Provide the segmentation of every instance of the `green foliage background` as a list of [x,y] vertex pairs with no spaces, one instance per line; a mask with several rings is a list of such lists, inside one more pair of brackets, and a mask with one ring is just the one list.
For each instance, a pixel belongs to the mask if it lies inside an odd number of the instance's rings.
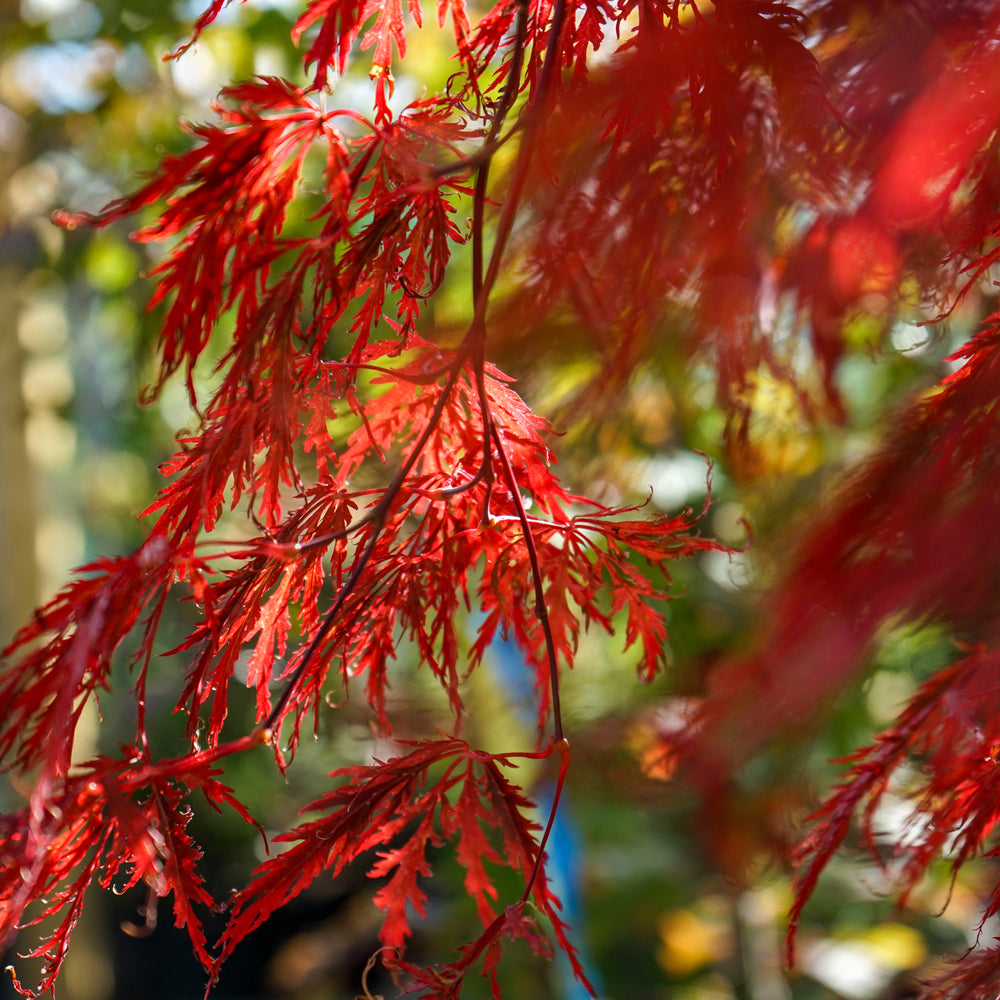
[[[871,738],[925,675],[947,659],[955,638],[932,628],[887,632],[866,683],[744,767],[728,827],[700,829],[691,796],[648,756],[655,738],[699,691],[706,668],[747,640],[760,591],[774,578],[796,526],[878,438],[898,399],[941,374],[942,360],[989,307],[992,292],[973,295],[948,330],[923,325],[916,288],[895,316],[856,314],[847,333],[854,349],[838,372],[849,420],[836,430],[814,428],[785,386],[762,383],[750,401],[754,463],[735,462],[723,445],[723,416],[715,403],[712,372],[685,362],[686,317],[678,310],[664,318],[662,337],[606,413],[578,422],[572,401],[600,362],[569,334],[556,330],[531,353],[498,359],[539,412],[553,417],[564,476],[609,503],[644,501],[667,510],[705,502],[705,455],[712,463],[712,504],[704,520],[705,532],[746,550],[731,560],[714,556],[678,568],[668,676],[642,688],[613,644],[593,637],[566,683],[566,717],[575,753],[567,813],[577,864],[578,938],[604,996],[618,1000],[808,1000],[905,996],[905,977],[923,972],[938,954],[966,947],[980,907],[975,871],[952,887],[947,870],[895,914],[883,872],[845,857],[820,885],[801,932],[799,968],[781,969],[783,922],[791,897],[780,857],[839,769],[829,761]],[[31,497],[31,540],[6,538],[7,574],[21,583],[0,609],[4,640],[73,567],[97,554],[131,549],[144,535],[136,517],[159,487],[158,464],[171,453],[173,435],[193,418],[178,386],[148,410],[134,404],[151,371],[157,316],[144,314],[150,248],[129,242],[127,230],[62,232],[47,220],[55,207],[94,211],[187,141],[176,119],[207,119],[211,97],[228,81],[263,72],[299,78],[289,33],[296,7],[283,1],[234,6],[181,61],[161,61],[184,38],[197,7],[146,0],[26,0],[0,8],[0,283],[11,308],[3,332],[18,357],[4,384],[22,403],[5,417],[24,444],[24,466],[5,460],[0,492]],[[345,888],[318,887],[241,951],[213,996],[337,998],[357,995],[364,963],[376,946],[376,922],[358,870]],[[117,897],[87,911],[62,995],[67,1000],[200,996],[201,975],[166,913],[152,937],[135,940],[118,929],[142,900]],[[377,752],[361,705],[329,713],[316,742],[302,749],[297,769],[320,784],[325,772]],[[205,867],[217,898],[245,878],[261,849],[252,832],[240,825],[203,815],[197,837],[212,846]],[[458,870],[441,860],[433,910],[415,946],[434,954],[467,937]],[[511,691],[478,678],[471,693],[473,738],[499,751],[523,727]],[[441,86],[449,72],[442,41],[431,27],[414,37],[400,94]],[[506,969],[512,997],[576,997],[565,973],[517,953]],[[415,733],[431,728],[439,705],[412,657],[403,656],[395,688],[396,713],[410,712]],[[256,796],[247,803],[267,828],[288,825],[295,802],[276,776],[231,775]],[[435,318],[445,327],[467,314],[461,274]],[[342,80],[338,100],[367,100],[366,78]],[[887,838],[902,831],[906,808],[899,798],[899,815],[886,817]],[[167,716],[157,736],[167,748],[181,723]],[[233,769],[253,769],[250,757],[233,761]],[[4,801],[17,801],[19,789],[3,788]],[[101,739],[117,736],[106,718]],[[525,772],[527,787],[544,777]],[[102,747],[80,747],[81,759]]]

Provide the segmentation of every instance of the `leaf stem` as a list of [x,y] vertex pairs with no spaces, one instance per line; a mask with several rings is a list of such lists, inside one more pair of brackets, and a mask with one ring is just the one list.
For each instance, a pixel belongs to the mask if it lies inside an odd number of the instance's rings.
[[560,699],[557,652],[545,602],[541,571],[536,547],[517,481],[497,429],[493,425],[492,433],[522,531],[530,565],[535,597],[535,608],[545,641],[553,722],[553,737],[557,742],[565,739],[564,735]]
[[535,860],[520,901],[522,904],[528,901],[542,865],[545,849],[549,840],[568,771],[571,757],[569,741],[564,737],[559,737],[553,745],[559,750],[560,758],[559,771],[546,825],[540,840]]

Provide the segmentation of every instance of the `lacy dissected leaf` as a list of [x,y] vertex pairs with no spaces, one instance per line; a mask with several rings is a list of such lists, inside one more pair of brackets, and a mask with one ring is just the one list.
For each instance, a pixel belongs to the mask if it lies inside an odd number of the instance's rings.
[[[319,27],[304,58],[306,68],[314,65],[313,82],[316,89],[325,88],[331,71],[342,74],[347,67],[349,55],[365,24],[374,21],[361,39],[361,50],[373,49],[371,77],[376,83],[376,102],[377,122],[385,124],[391,119],[387,101],[393,91],[392,64],[392,48],[401,56],[405,55],[406,47],[403,6],[400,0],[312,0],[304,14],[300,17],[293,30],[292,36],[297,42],[306,31],[319,21]],[[422,25],[422,11],[419,0],[409,0],[407,10],[418,27]]]
[[[810,819],[810,832],[796,850],[795,902],[789,919],[789,950],[801,915],[821,873],[857,822],[864,844],[872,859],[890,875],[902,904],[934,861],[945,857],[955,871],[980,852],[1000,820],[996,803],[1000,794],[1000,769],[995,760],[1000,737],[997,715],[1000,704],[1000,689],[997,684],[998,653],[978,648],[925,682],[890,729],[880,734],[876,742],[848,757],[849,770],[821,807]],[[886,794],[904,795],[912,802],[913,818],[905,844],[886,844],[879,831],[879,809]],[[998,893],[982,918],[984,923],[1000,906]],[[900,777],[907,765],[919,766],[905,772],[909,778]]]
[[[212,745],[218,744],[227,711],[228,684],[245,644],[258,637],[247,665],[247,682],[257,690],[257,722],[264,722],[270,710],[275,665],[284,657],[292,622],[290,608],[297,604],[300,608],[299,624],[309,635],[320,625],[320,598],[326,577],[323,562],[328,547],[315,546],[290,560],[285,553],[295,553],[295,541],[341,534],[347,529],[357,503],[325,479],[306,492],[303,505],[290,515],[279,534],[265,545],[263,555],[252,545],[242,568],[225,573],[226,579],[213,587],[213,612],[179,648],[197,650],[188,672],[187,681],[178,704],[188,711],[192,736],[206,707],[210,707],[203,736]],[[336,562],[346,559],[347,537],[342,537],[333,552],[335,580],[341,577]]]
[[[311,374],[316,365],[308,358],[298,358],[290,343],[289,330],[277,327],[274,336],[262,337],[254,353],[256,363],[264,363],[266,374],[258,375],[255,383],[241,362],[233,364],[217,394],[203,416],[199,434],[181,437],[181,451],[159,467],[161,473],[172,478],[143,515],[157,514],[157,530],[190,545],[201,532],[212,531],[225,508],[236,509],[245,498],[266,526],[277,525],[292,488],[302,488],[296,451],[309,425],[334,419],[337,413],[331,395],[317,390]],[[321,444],[316,441],[317,463],[324,466],[335,457],[329,436]],[[262,314],[267,315],[267,302],[262,304]]]
[[[438,101],[417,102],[394,122],[349,144],[330,122],[339,115],[358,120],[356,112],[323,112],[310,97],[284,80],[265,78],[227,88],[216,108],[224,124],[193,127],[196,145],[186,153],[166,158],[151,181],[133,195],[114,201],[97,215],[56,213],[61,224],[103,226],[165,201],[158,220],[134,235],[141,240],[180,239],[154,271],[158,286],[149,306],[168,303],[161,343],[163,359],[155,392],[172,371],[186,367],[192,399],[191,372],[223,315],[235,309],[236,322],[232,343],[218,366],[233,368],[215,403],[218,410],[235,407],[240,396],[253,405],[262,373],[289,399],[293,386],[307,381],[302,346],[315,358],[334,323],[353,300],[365,302],[354,321],[355,361],[382,314],[383,303],[393,291],[403,294],[399,310],[409,331],[422,299],[440,283],[449,243],[465,238],[451,218],[454,198],[466,188],[452,177],[432,178],[433,161],[469,135],[448,105]],[[291,234],[287,224],[291,205],[303,196],[301,183],[306,157],[314,145],[326,152],[325,201],[312,201],[311,233],[300,222]],[[313,322],[304,324],[303,288],[311,286]],[[338,242],[345,246],[342,255],[331,254]]]
[[468,69],[472,70],[470,55],[469,39],[471,28],[466,5],[464,0],[437,0],[437,14],[439,27],[443,27],[449,13],[451,17],[456,45],[456,54]]
[[[393,46],[401,58],[405,53],[405,36],[402,0],[368,0],[362,18],[367,14],[375,14],[375,22],[362,38],[361,50],[372,49],[372,67],[370,75],[376,85],[375,105],[377,123],[387,123],[391,117],[387,99],[392,96],[394,85],[391,71]],[[409,0],[408,11],[419,27],[422,23],[422,13],[419,0]]]
[[211,0],[210,4],[198,17],[193,25],[190,39],[171,54],[173,58],[179,57],[197,42],[202,32],[214,22],[222,12],[228,7],[232,0]]
[[326,86],[331,69],[341,74],[345,71],[352,48],[367,15],[361,13],[371,5],[365,0],[313,0],[297,21],[292,33],[293,40],[299,42],[303,34],[319,21],[319,26],[311,45],[303,58],[306,69],[315,63],[314,86],[319,90]]
[[[138,231],[134,238],[145,241],[177,237],[180,241],[151,272],[158,282],[149,307],[167,303],[160,343],[163,360],[156,392],[165,378],[182,366],[187,368],[192,397],[191,370],[223,314],[235,307],[247,318],[244,330],[266,326],[254,323],[272,263],[299,242],[283,235],[288,209],[297,194],[305,157],[315,142],[326,142],[331,158],[330,194],[343,188],[340,182],[347,171],[347,152],[342,139],[313,100],[287,82],[268,78],[224,90],[216,110],[226,124],[190,127],[197,144],[186,153],[165,158],[151,181],[137,192],[112,203],[97,215],[58,213],[57,220],[70,227],[82,223],[103,226],[166,200],[158,220]],[[325,212],[341,218],[347,207],[334,201]]]
[[475,134],[457,121],[439,101],[415,101],[402,115],[358,142],[359,156],[369,165],[363,176],[365,189],[357,201],[356,218],[362,221],[339,263],[342,285],[356,289],[353,293],[359,307],[351,328],[356,338],[351,358],[358,361],[358,352],[367,345],[369,333],[382,317],[387,297],[397,291],[400,297],[397,314],[401,324],[398,331],[405,339],[415,332],[414,324],[423,302],[439,288],[450,253],[450,242],[464,242],[464,235],[453,218],[457,196],[468,192],[463,182],[443,177],[435,179],[432,172],[446,153],[454,153],[459,143]]
[[[554,475],[543,422],[528,409],[499,373],[491,369],[479,379],[437,350],[426,347],[403,365],[377,370],[370,400],[356,403],[361,422],[340,449],[337,479],[344,485],[369,469],[373,458],[400,452],[413,455],[387,488],[355,492],[326,480],[302,494],[301,503],[260,547],[248,546],[245,565],[213,588],[212,615],[183,645],[201,650],[192,664],[182,702],[195,720],[209,703],[208,739],[217,741],[226,715],[228,683],[245,644],[258,636],[248,667],[257,695],[257,722],[264,722],[273,707],[270,685],[278,677],[297,679],[270,725],[294,717],[289,746],[295,748],[302,718],[319,710],[331,662],[338,659],[345,676],[365,676],[367,697],[384,726],[388,663],[403,637],[415,643],[422,661],[441,681],[457,716],[462,712],[461,675],[478,664],[497,629],[513,632],[538,672],[542,723],[549,709],[547,638],[535,605],[532,559],[513,491],[533,505],[528,523],[556,654],[562,663],[571,665],[582,622],[613,631],[623,616],[626,644],[641,647],[640,675],[650,679],[663,658],[666,627],[657,604],[667,596],[628,560],[635,556],[655,567],[669,583],[668,560],[719,547],[697,536],[695,515],[641,521],[567,493]],[[463,635],[459,612],[474,596],[487,613],[467,664],[460,664]],[[296,605],[299,644],[284,663],[293,623],[288,604]],[[485,426],[497,435],[488,445]]]
[[[324,815],[275,838],[294,845],[260,865],[247,887],[234,897],[229,922],[221,940],[220,962],[273,912],[304,892],[318,876],[334,878],[351,862],[375,850],[378,855],[369,876],[385,880],[374,899],[385,915],[380,938],[399,958],[411,932],[409,908],[423,916],[426,898],[419,880],[432,874],[425,849],[454,840],[485,926],[494,919],[490,903],[495,896],[484,874],[483,861],[507,865],[528,876],[538,861],[537,825],[525,815],[533,806],[500,770],[514,766],[508,757],[480,753],[458,738],[406,744],[407,753],[372,765],[350,767],[333,772],[332,778],[347,779],[338,788],[306,808]],[[559,905],[548,890],[543,871],[535,880],[533,895],[547,914]],[[484,839],[487,830],[499,828],[502,835],[496,846]]]
[[1000,950],[995,937],[992,947],[979,947],[968,951],[923,985],[916,997],[920,1000],[991,1000],[996,994],[996,985],[1000,970]]
[[203,581],[198,560],[183,556],[160,536],[154,535],[131,556],[101,559],[77,570],[77,577],[37,612],[3,651],[4,661],[0,676],[0,693],[6,710],[0,726],[0,754],[7,767],[27,770],[41,763],[50,778],[62,776],[69,766],[74,736],[81,713],[101,691],[108,690],[115,653],[146,613],[141,644],[134,657],[144,664],[139,680],[140,694],[161,607],[176,573],[187,572],[196,588]]
[[[110,856],[114,872],[127,865],[133,857],[125,843],[115,843],[114,831],[104,829],[103,816],[106,804],[101,784],[76,780],[62,787],[50,800],[51,811],[39,811],[33,816],[27,808],[2,816],[0,884],[0,929],[4,943],[8,945],[17,929],[51,917],[56,925],[28,953],[35,957],[44,956],[46,969],[36,992],[23,988],[24,995],[40,995],[55,984],[68,949],[70,936],[82,909],[86,891],[101,867],[103,857]],[[142,840],[136,852],[139,863],[134,868],[139,874],[155,852],[151,844]],[[38,915],[25,917],[25,908],[35,899],[47,899]]]
[[214,906],[196,867],[203,854],[185,830],[192,815],[187,799],[191,789],[200,787],[214,806],[224,803],[233,806],[246,821],[253,822],[212,768],[196,756],[151,766],[135,749],[119,759],[99,757],[68,778],[49,783],[44,801],[36,791],[29,806],[0,817],[0,940],[9,941],[16,928],[45,924],[45,936],[28,954],[45,959],[45,971],[36,991],[19,986],[24,995],[37,996],[53,988],[68,950],[71,934],[80,916],[87,890],[96,881],[101,888],[123,893],[143,883],[147,886],[146,914],[151,920],[156,899],[172,894],[176,926],[186,928],[195,954],[207,970],[211,966],[202,921],[195,907]]

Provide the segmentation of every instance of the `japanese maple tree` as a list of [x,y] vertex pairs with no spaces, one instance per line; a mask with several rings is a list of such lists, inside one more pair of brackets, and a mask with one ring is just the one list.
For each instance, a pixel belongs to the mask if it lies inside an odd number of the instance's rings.
[[[564,326],[601,359],[601,375],[557,414],[562,424],[611,409],[678,307],[688,312],[682,347],[694,364],[711,364],[727,419],[721,449],[735,468],[751,467],[754,387],[765,377],[792,387],[807,419],[826,424],[847,419],[836,377],[853,315],[889,319],[914,288],[931,312],[945,313],[994,269],[1000,221],[1000,5],[992,2],[840,0],[520,0],[477,11],[456,0],[426,11],[417,0],[311,0],[293,30],[303,55],[301,80],[258,77],[225,88],[209,124],[185,125],[190,141],[133,191],[96,213],[56,213],[65,228],[132,222],[138,242],[159,244],[150,307],[162,318],[152,401],[170,379],[182,381],[197,419],[161,470],[166,481],[145,512],[149,536],[134,553],[85,565],[6,647],[0,682],[0,758],[28,791],[22,808],[0,817],[0,918],[3,936],[46,922],[32,953],[46,959],[40,982],[16,986],[28,996],[53,990],[88,890],[145,888],[147,917],[167,895],[211,986],[240,942],[320,877],[334,878],[358,858],[368,865],[382,919],[380,959],[405,989],[425,997],[457,997],[470,970],[485,975],[496,997],[503,942],[520,937],[541,955],[560,949],[587,983],[546,869],[546,845],[572,755],[559,692],[585,627],[621,632],[645,681],[661,670],[668,638],[664,608],[673,560],[723,548],[699,530],[699,511],[664,516],[589,500],[558,479],[549,424],[526,405],[496,361]],[[766,603],[756,647],[709,672],[701,711],[663,747],[705,791],[710,823],[740,762],[789,721],[805,718],[858,679],[880,631],[901,620],[942,621],[962,635],[961,656],[922,688],[892,728],[856,757],[798,848],[795,918],[856,814],[869,833],[879,798],[906,762],[918,762],[922,838],[905,846],[903,894],[939,856],[959,865],[987,849],[999,807],[995,584],[1000,577],[997,316],[954,355],[955,371],[904,407],[879,447],[817,511]],[[391,754],[330,773],[330,784],[231,899],[212,899],[189,821],[202,801],[255,823],[239,792],[223,782],[227,759],[254,752],[290,776],[302,733],[317,727],[328,693],[356,679]],[[499,636],[514,639],[533,673],[538,743],[489,753],[463,738],[464,685]],[[432,848],[453,850],[481,925],[452,960],[426,969],[406,959],[413,918],[425,916]],[[399,645],[409,643],[446,694],[451,727],[427,739],[400,737],[388,695]],[[393,94],[408,35],[433,15],[453,33],[454,70],[443,90],[399,107]],[[116,753],[77,763],[73,738],[85,707],[110,696],[113,665],[128,659],[134,737]],[[146,689],[154,656],[176,670],[175,709],[187,718],[185,746],[161,747],[150,735]],[[1000,960],[989,950],[962,961],[926,995],[994,996]],[[519,761],[549,758],[560,781],[540,824],[515,772]],[[337,107],[336,81],[358,60],[370,61],[371,108]],[[460,329],[438,322],[431,305],[463,279],[469,307]],[[165,652],[160,623],[177,602],[197,608],[194,626]],[[230,711],[237,675],[255,691],[254,719]],[[213,0],[179,57],[229,4]],[[505,899],[495,875],[506,866],[522,889]],[[225,910],[222,938],[208,939],[206,913]]]

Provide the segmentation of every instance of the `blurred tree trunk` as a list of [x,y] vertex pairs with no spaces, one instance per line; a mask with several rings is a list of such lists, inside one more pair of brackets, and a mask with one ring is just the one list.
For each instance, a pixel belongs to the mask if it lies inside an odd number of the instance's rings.
[[[35,241],[31,235],[5,226],[0,215],[0,372],[0,567],[0,639],[3,645],[28,617],[38,601],[38,572],[35,547],[37,509],[34,478],[25,440],[25,409],[21,382],[23,357],[17,334],[19,307],[19,288],[26,271],[25,262],[19,250],[32,247]],[[0,189],[4,189],[11,173],[0,159]]]

